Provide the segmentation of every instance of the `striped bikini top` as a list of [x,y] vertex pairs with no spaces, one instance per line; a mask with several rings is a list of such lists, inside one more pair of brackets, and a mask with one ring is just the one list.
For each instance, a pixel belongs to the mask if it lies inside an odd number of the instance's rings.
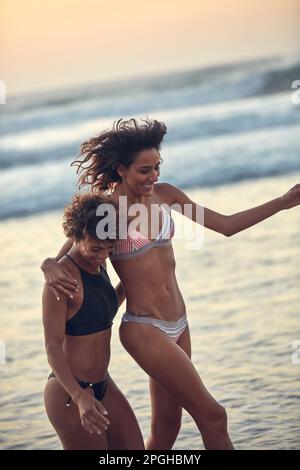
[[129,228],[128,237],[125,239],[120,239],[114,244],[114,248],[110,256],[110,260],[116,260],[129,258],[142,253],[152,248],[164,246],[171,244],[171,239],[174,237],[175,227],[174,221],[167,210],[161,205],[162,216],[162,226],[160,232],[156,238],[152,240],[135,230]]

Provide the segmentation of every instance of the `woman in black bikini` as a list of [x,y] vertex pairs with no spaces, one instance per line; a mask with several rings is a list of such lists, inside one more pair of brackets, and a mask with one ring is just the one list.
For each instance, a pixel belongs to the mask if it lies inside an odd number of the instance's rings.
[[70,250],[59,262],[61,267],[67,270],[78,285],[77,291],[71,297],[62,295],[59,303],[45,283],[43,294],[43,318],[46,349],[49,363],[53,370],[48,379],[44,395],[47,414],[61,441],[64,449],[82,450],[119,449],[144,449],[143,439],[135,416],[128,402],[107,372],[110,356],[110,343],[112,322],[120,304],[125,299],[121,283],[115,290],[111,284],[105,268],[105,260],[113,247],[113,242],[109,240],[102,241],[97,238],[96,227],[99,217],[95,217],[97,208],[106,201],[98,195],[77,195],[70,206],[65,209],[63,226],[65,234],[73,240]]

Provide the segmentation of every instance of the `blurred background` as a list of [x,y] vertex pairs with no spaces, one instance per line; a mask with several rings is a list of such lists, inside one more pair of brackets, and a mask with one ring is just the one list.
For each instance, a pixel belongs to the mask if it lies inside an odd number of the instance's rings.
[[[70,163],[78,153],[82,141],[112,125],[118,118],[154,118],[165,122],[169,128],[162,150],[163,162],[161,180],[178,185],[199,203],[228,214],[257,205],[279,196],[300,181],[300,105],[295,98],[293,82],[300,79],[300,0],[184,0],[108,2],[100,0],[2,0],[0,4],[0,79],[6,83],[6,104],[0,104],[0,292],[2,356],[0,362],[0,449],[60,449],[60,444],[44,412],[43,389],[49,369],[44,351],[40,301],[43,279],[39,266],[46,256],[55,256],[64,240],[61,227],[62,209],[76,190],[76,174]],[[194,363],[208,389],[227,409],[232,438],[238,449],[296,449],[300,446],[299,413],[299,361],[292,358],[293,342],[300,339],[299,305],[300,301],[299,232],[300,213],[299,207],[280,213],[257,226],[228,239],[206,230],[203,247],[197,252],[187,251],[183,240],[175,240],[178,279],[185,298],[190,319]],[[122,307],[115,321],[110,372],[128,398],[137,415],[146,439],[150,426],[150,407],[147,378],[120,345],[117,330]],[[198,430],[186,413],[175,449],[203,449]],[[110,269],[112,281],[117,282],[116,274]]]

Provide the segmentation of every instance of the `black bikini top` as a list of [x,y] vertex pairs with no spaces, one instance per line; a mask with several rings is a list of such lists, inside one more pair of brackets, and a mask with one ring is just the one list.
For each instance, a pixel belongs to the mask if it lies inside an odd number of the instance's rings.
[[83,301],[79,309],[75,315],[66,322],[66,328],[65,333],[68,335],[79,336],[92,334],[110,328],[119,306],[118,298],[107,273],[102,265],[100,274],[92,274],[82,269],[69,254],[65,255],[75,264],[80,271],[83,287]]

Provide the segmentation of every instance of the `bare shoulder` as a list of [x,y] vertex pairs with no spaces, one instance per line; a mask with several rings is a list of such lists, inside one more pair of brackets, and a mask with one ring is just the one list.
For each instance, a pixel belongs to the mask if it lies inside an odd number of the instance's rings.
[[156,183],[154,186],[154,195],[158,197],[160,202],[162,203],[166,203],[170,205],[174,202],[174,195],[177,189],[176,187],[168,183]]
[[171,184],[167,183],[157,183],[154,187],[155,191],[156,189],[155,196],[157,196],[160,200],[160,202],[162,202],[166,203],[171,206],[172,205],[177,203],[182,204],[190,203],[192,202],[189,198],[182,190],[175,186]]

